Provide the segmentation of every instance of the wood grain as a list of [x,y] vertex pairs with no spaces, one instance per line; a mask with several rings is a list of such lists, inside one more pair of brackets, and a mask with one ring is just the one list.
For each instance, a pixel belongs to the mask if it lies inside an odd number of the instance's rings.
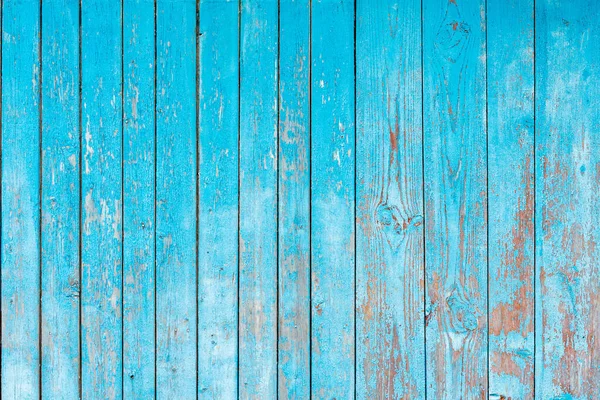
[[354,66],[354,2],[345,0],[323,0],[312,2],[311,63],[311,182],[312,190],[311,197],[312,289],[311,367],[312,379],[311,394],[313,399],[353,399],[355,392],[355,224],[354,216],[355,190],[355,116],[354,99],[355,95]]
[[123,394],[125,398],[146,399],[155,398],[155,350],[156,346],[155,329],[155,202],[156,165],[155,142],[155,8],[154,0],[124,0],[123,5],[123,77],[124,81],[123,182],[123,222],[124,238],[123,263]]
[[42,221],[41,236],[42,255],[41,300],[42,305],[41,346],[41,391],[44,398],[76,399],[80,397],[79,389],[80,347],[79,335],[80,277],[79,227],[80,209],[80,163],[81,159],[79,118],[80,114],[79,99],[79,1],[69,0],[45,0],[42,5],[44,20],[42,27],[42,69],[44,76],[42,88],[42,178],[41,201]]
[[600,272],[597,261],[600,254],[596,245],[600,239],[600,201],[598,196],[600,177],[600,138],[598,130],[600,120],[598,115],[600,78],[600,28],[597,23],[600,13],[600,5],[593,1],[565,2],[567,1],[536,1],[536,66],[536,353],[535,398],[553,399],[587,399],[597,397],[600,392],[600,348],[597,342],[600,332]]
[[400,2],[377,1],[372,3],[358,2],[356,20],[356,67],[357,157],[356,161],[357,275],[357,350],[356,358],[358,398],[394,399],[399,398],[421,399],[425,397],[424,350],[424,303],[422,131],[421,3],[413,0]]
[[41,80],[40,57],[40,1],[7,0],[2,2],[2,117],[1,134],[2,162],[1,173],[2,177],[1,282],[2,311],[1,336],[2,347],[0,391],[4,399],[24,400],[38,399],[40,395],[39,345],[40,335],[40,174],[40,86]]
[[487,259],[486,104],[486,36],[485,3],[478,0],[440,0],[424,3],[423,13],[423,86],[425,191],[426,295],[427,398],[436,399],[488,398],[487,311]]
[[246,399],[277,398],[277,297],[278,262],[277,233],[278,120],[278,2],[273,0],[242,0],[241,15],[240,71],[240,174],[239,178],[240,208],[239,245],[240,249],[239,338],[239,397]]
[[303,399],[310,397],[310,201],[310,96],[309,76],[310,66],[310,2],[306,0],[281,0],[279,15],[279,108],[278,202],[278,367],[278,397],[288,399]]
[[488,43],[487,56],[488,113],[489,239],[489,384],[490,398],[534,399],[534,220],[534,106],[533,1],[512,0],[501,2],[489,2],[487,8]]
[[197,290],[197,162],[196,47],[196,0],[159,0],[157,4],[156,31],[157,38],[156,119],[157,128],[156,193],[156,342],[157,346],[156,375],[156,394],[157,398],[194,399],[197,395]]
[[[97,0],[83,0],[81,7],[81,106],[82,141],[81,190],[81,273],[82,277],[81,308],[81,320],[82,394],[91,399],[122,399],[122,218],[122,59],[122,12],[120,3]],[[106,17],[97,18],[100,13]]]
[[199,328],[198,347],[199,355],[198,388],[199,398],[226,399],[237,399],[238,324],[238,158],[239,98],[238,94],[239,64],[239,5],[237,1],[204,0],[200,2],[199,63],[199,222],[199,283],[198,302]]

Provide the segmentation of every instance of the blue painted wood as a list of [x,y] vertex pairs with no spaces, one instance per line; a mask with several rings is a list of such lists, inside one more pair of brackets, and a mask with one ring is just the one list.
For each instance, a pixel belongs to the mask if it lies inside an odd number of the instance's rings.
[[122,399],[122,172],[122,32],[121,2],[107,2],[100,0],[84,0],[81,4],[81,121],[82,125],[81,206],[81,276],[81,330],[82,396],[92,399]]
[[534,300],[533,296],[534,258],[534,178],[533,130],[534,114],[533,0],[511,0],[502,2],[487,2],[488,47],[487,53],[488,107],[489,247],[489,384],[490,398],[534,399],[533,379],[534,371]]
[[310,1],[284,0],[280,3],[279,20],[279,133],[278,168],[278,355],[278,398],[293,399],[306,399],[310,394],[310,258],[310,139],[309,78],[310,64],[309,57]]
[[200,129],[199,158],[199,290],[198,295],[199,335],[198,339],[199,365],[198,389],[200,398],[223,399],[237,399],[238,327],[238,139],[239,115],[238,86],[239,80],[239,5],[237,1],[213,0],[201,0],[200,5],[199,67],[199,125]]
[[194,399],[197,394],[197,280],[197,173],[196,67],[196,1],[157,0],[157,79],[156,122],[157,126],[156,227],[156,255],[157,315],[156,320],[157,344],[156,397],[161,398]]
[[124,0],[123,5],[123,78],[124,82],[123,179],[123,228],[124,232],[123,255],[123,397],[130,399],[153,399],[155,395],[155,197],[155,40],[155,8],[153,0]]
[[80,352],[79,330],[80,256],[79,252],[80,176],[79,79],[79,0],[47,0],[42,3],[42,13],[44,20],[42,27],[42,66],[43,74],[42,97],[42,205],[42,258],[41,295],[42,311],[41,374],[42,382],[41,389],[43,398],[80,399],[79,386]]
[[40,395],[40,359],[39,355],[40,325],[40,154],[40,5],[39,1],[23,1],[7,0],[2,2],[2,163],[1,172],[2,176],[1,283],[2,310],[1,349],[1,373],[0,390],[4,399],[37,399]]
[[353,399],[355,391],[355,233],[354,206],[355,202],[354,183],[355,176],[354,39],[354,0],[324,0],[312,2],[311,63],[311,123],[311,183],[312,291],[311,310],[312,316],[311,347],[312,399]]
[[241,0],[240,81],[240,174],[239,178],[240,204],[239,246],[240,251],[239,280],[239,397],[246,399],[269,399],[277,397],[277,251],[277,242],[278,108],[278,2],[273,0]]
[[423,15],[423,99],[424,155],[425,175],[426,297],[427,397],[433,399],[488,398],[487,313],[487,258],[486,105],[486,38],[485,2],[478,0],[439,1],[424,2]]
[[424,305],[422,138],[421,1],[379,2],[371,3],[358,1],[357,8],[356,44],[357,174],[356,182],[357,254],[357,350],[356,358],[358,398],[402,398],[421,399],[425,397]]
[[535,72],[536,76],[536,306],[536,362],[535,389],[536,399],[589,399],[597,397],[600,392],[600,348],[597,342],[600,332],[600,271],[597,260],[600,254],[597,244],[600,239],[600,200],[598,196],[600,177],[600,143],[598,110],[600,90],[600,27],[597,22],[600,17],[600,3],[590,0],[573,2],[536,0]]

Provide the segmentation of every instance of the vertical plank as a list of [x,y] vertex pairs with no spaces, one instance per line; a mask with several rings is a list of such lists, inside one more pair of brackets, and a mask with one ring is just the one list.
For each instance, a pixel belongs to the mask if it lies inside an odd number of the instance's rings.
[[130,399],[153,399],[155,395],[155,185],[155,17],[154,0],[123,0],[123,77],[124,81],[123,182],[124,187],[123,220],[124,240],[123,263],[123,396]]
[[533,399],[534,351],[534,237],[533,214],[534,210],[533,105],[534,76],[533,37],[533,1],[529,0],[489,1],[487,11],[488,41],[488,139],[489,213],[489,382],[490,398]]
[[311,65],[312,69],[311,86],[311,110],[312,130],[311,134],[312,206],[312,337],[312,399],[353,399],[355,392],[355,166],[355,97],[354,66],[354,0],[321,0],[312,2]]
[[79,399],[79,393],[79,308],[80,278],[79,229],[80,183],[79,72],[79,0],[47,0],[42,3],[42,68],[44,75],[42,90],[42,255],[41,301],[42,305],[42,394],[44,398]]
[[157,129],[156,242],[157,326],[157,398],[196,399],[197,391],[197,251],[197,164],[196,99],[196,0],[157,0],[157,111],[156,119]]
[[201,398],[226,399],[237,398],[237,375],[238,282],[238,148],[239,104],[238,96],[239,66],[239,1],[200,0],[200,13],[199,60],[200,64],[199,91],[200,100],[199,111],[200,142],[199,147],[199,290],[198,295],[199,335],[199,394]]
[[82,360],[82,394],[91,399],[122,399],[122,67],[122,26],[121,3],[98,0],[84,0],[82,4],[81,53],[82,151],[83,155],[81,184],[82,220],[81,254],[82,264],[81,322]]
[[310,156],[309,141],[309,43],[310,11],[309,0],[281,0],[280,4],[279,55],[279,98],[278,213],[278,296],[278,360],[279,364],[278,383],[279,399],[303,399],[309,397],[310,389],[310,243],[310,177],[309,160]]
[[425,398],[424,356],[424,289],[422,175],[421,1],[410,0],[398,2],[379,1],[370,3],[359,0],[357,7],[356,57],[357,101],[357,250],[357,397],[362,398]]
[[277,168],[278,160],[278,2],[274,0],[242,0],[241,19],[240,77],[240,104],[240,217],[239,246],[240,250],[239,337],[239,398],[250,399],[276,398],[277,394]]
[[583,399],[596,398],[600,392],[600,347],[597,342],[600,332],[600,269],[597,261],[600,255],[597,245],[600,239],[600,142],[598,109],[600,105],[600,28],[597,21],[600,17],[600,3],[591,0],[574,2],[541,0],[536,2],[536,219],[536,398],[547,399]]
[[424,85],[424,139],[426,234],[426,291],[427,397],[435,399],[487,398],[487,266],[486,119],[485,2],[478,0],[438,0],[424,3],[423,15]]
[[2,316],[1,382],[0,389],[4,399],[36,399],[40,397],[39,344],[40,269],[40,68],[40,2],[34,1],[4,0],[2,4],[2,131],[2,230],[1,235],[2,251],[1,274]]

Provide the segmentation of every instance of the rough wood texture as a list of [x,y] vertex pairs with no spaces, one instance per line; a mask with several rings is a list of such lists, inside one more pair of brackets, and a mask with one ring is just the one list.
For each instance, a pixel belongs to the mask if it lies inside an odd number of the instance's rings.
[[246,99],[240,103],[240,175],[239,180],[240,208],[239,245],[240,250],[239,337],[239,394],[241,398],[250,399],[277,398],[277,234],[278,223],[277,219],[278,111],[278,2],[273,0],[243,0],[241,12],[240,75],[240,99]]
[[[122,399],[122,249],[122,89],[122,12],[120,3],[97,0],[84,0],[82,4],[81,39],[81,122],[82,126],[81,201],[81,273],[82,277],[81,300],[82,394],[91,399]],[[106,18],[97,18],[100,13]]]
[[376,398],[381,399],[404,398],[419,399],[425,396],[424,356],[423,207],[421,88],[421,3],[413,0],[401,2],[358,2],[357,9],[356,43],[357,173],[356,184],[357,196],[357,289],[357,353],[356,358],[358,398]]
[[286,399],[304,399],[310,396],[310,207],[310,135],[309,80],[310,62],[309,58],[310,44],[310,2],[306,0],[281,0],[280,4],[279,41],[279,145],[278,168],[278,305],[278,397]]
[[197,396],[197,237],[197,171],[196,68],[196,0],[162,0],[157,2],[156,122],[157,126],[156,195],[156,280],[157,289],[156,332],[157,337],[156,394],[158,398],[193,399]]
[[311,153],[312,211],[311,215],[312,269],[311,311],[312,315],[311,348],[312,399],[353,399],[355,391],[355,317],[355,229],[354,212],[355,194],[354,189],[355,167],[354,48],[354,2],[345,0],[312,1],[311,64],[311,116],[312,124]]
[[200,2],[199,63],[199,194],[199,275],[198,310],[199,326],[198,349],[199,353],[198,390],[200,398],[223,399],[233,399],[237,397],[237,373],[238,351],[237,339],[238,325],[238,139],[239,113],[238,90],[239,23],[238,16],[239,5],[237,1],[205,0]]
[[598,242],[600,238],[600,141],[598,108],[600,104],[600,29],[598,22],[600,15],[600,4],[594,1],[580,1],[576,2],[536,0],[536,211],[536,398],[552,399],[595,399],[600,391],[600,275]]
[[155,9],[153,0],[123,0],[123,71],[124,86],[123,191],[123,227],[124,231],[123,300],[123,394],[125,398],[146,399],[154,398],[155,390],[155,185],[155,52]]
[[75,399],[79,397],[79,370],[80,366],[79,341],[80,256],[79,251],[80,177],[79,80],[79,0],[45,0],[41,11],[45,22],[42,26],[42,67],[45,83],[42,87],[42,231],[42,272],[41,281],[42,323],[41,364],[42,384],[41,388],[44,398]]
[[511,0],[500,2],[488,2],[487,14],[488,38],[488,120],[489,232],[489,386],[490,398],[521,399],[533,399],[534,391],[533,379],[534,373],[534,225],[533,221],[534,205],[534,129],[534,103],[533,8],[533,0]]
[[485,2],[478,0],[439,0],[424,3],[423,49],[424,71],[423,85],[425,192],[426,303],[427,397],[433,399],[467,399],[488,397],[487,312],[487,254],[486,109],[486,37]]
[[35,1],[4,0],[2,4],[2,134],[1,142],[2,156],[1,174],[2,178],[1,283],[2,310],[1,337],[2,346],[0,391],[4,399],[17,400],[39,399],[40,395],[39,347],[40,287],[40,86],[40,2]]

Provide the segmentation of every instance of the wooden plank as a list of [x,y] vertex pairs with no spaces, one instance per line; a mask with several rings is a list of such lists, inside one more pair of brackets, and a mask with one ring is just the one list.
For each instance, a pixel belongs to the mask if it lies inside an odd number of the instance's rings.
[[42,363],[41,367],[42,381],[41,390],[44,398],[80,399],[79,384],[80,352],[79,331],[80,255],[79,251],[80,177],[79,76],[79,0],[47,0],[42,3],[42,68],[43,72],[42,99],[43,108],[42,119],[42,275],[41,283],[42,323]]
[[536,0],[536,40],[535,44],[536,64],[536,252],[536,363],[535,390],[536,398],[553,399],[583,399],[596,398],[600,392],[600,347],[597,342],[600,332],[600,269],[597,261],[600,255],[597,244],[600,240],[600,138],[598,130],[600,119],[598,115],[600,92],[600,27],[597,22],[600,17],[600,3],[591,0],[575,2]]
[[100,0],[84,0],[82,4],[81,57],[82,151],[83,155],[81,184],[82,220],[81,244],[82,274],[81,313],[82,391],[89,399],[122,399],[122,97],[122,35],[121,2],[107,2]]
[[357,112],[357,234],[357,361],[357,398],[397,398],[421,399],[425,397],[424,357],[424,289],[422,175],[421,1],[410,0],[399,2],[357,2],[356,58]]
[[157,111],[156,119],[157,127],[156,244],[157,264],[156,268],[157,302],[156,330],[157,334],[157,383],[156,394],[158,398],[170,398],[193,399],[197,394],[197,242],[197,170],[196,81],[196,2],[192,0],[158,0],[157,7]]
[[245,399],[268,399],[277,397],[277,208],[278,120],[278,2],[273,0],[242,0],[241,17],[240,68],[240,100],[240,132],[240,215],[239,238],[240,257],[239,330],[239,396]]
[[312,351],[311,355],[312,373],[312,399],[352,399],[355,393],[355,176],[355,93],[354,70],[354,0],[323,0],[312,4],[311,99],[312,138],[311,142],[312,196],[312,258]]
[[427,397],[434,399],[488,398],[487,379],[487,265],[486,118],[485,3],[479,0],[448,1],[439,0],[424,3],[423,28],[424,86],[424,141],[426,233],[426,297]]
[[40,94],[40,1],[4,0],[2,4],[2,163],[2,228],[1,237],[2,251],[1,274],[2,316],[1,382],[0,388],[3,399],[37,399],[40,395],[40,359],[39,355],[40,323],[39,317],[40,305]]
[[199,157],[199,283],[198,304],[199,326],[199,394],[200,398],[231,399],[237,398],[237,373],[238,285],[238,141],[239,111],[238,89],[239,77],[239,5],[238,1],[212,0],[200,0],[199,60],[200,64],[199,89],[200,101],[199,108],[200,144]]
[[279,15],[279,49],[279,94],[278,213],[278,353],[278,387],[279,399],[304,399],[309,397],[310,391],[310,226],[310,170],[309,166],[310,152],[309,97],[309,48],[310,8],[309,1],[281,0]]
[[534,391],[534,228],[533,220],[534,204],[534,178],[533,132],[534,117],[533,0],[510,0],[501,2],[488,2],[487,10],[488,42],[487,58],[488,64],[488,115],[489,243],[489,384],[490,398],[533,399]]
[[124,187],[123,222],[124,237],[123,266],[124,281],[123,286],[123,394],[125,398],[153,399],[155,395],[155,210],[155,15],[154,0],[125,0],[123,4],[123,75],[124,80],[123,183]]

